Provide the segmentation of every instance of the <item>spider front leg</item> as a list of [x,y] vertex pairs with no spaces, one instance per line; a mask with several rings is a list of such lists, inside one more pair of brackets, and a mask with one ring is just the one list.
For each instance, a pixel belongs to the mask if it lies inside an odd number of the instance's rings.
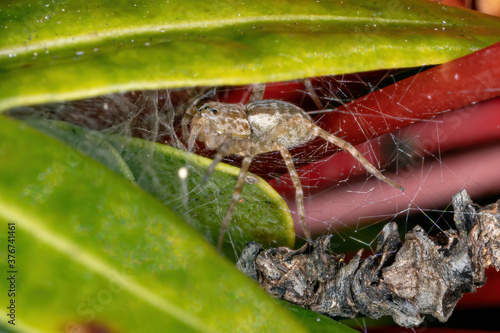
[[188,151],[190,151],[191,152],[194,146],[195,142],[199,135],[206,122],[207,121],[203,118],[202,118],[198,120],[200,121],[195,122],[192,129],[191,130],[191,134],[189,135],[188,146]]
[[182,135],[184,140],[188,140],[190,137],[189,128],[188,126],[189,124],[197,114],[197,108],[193,107],[188,109],[187,110],[182,118],[181,123],[182,131]]
[[252,147],[251,147],[246,150],[238,176],[235,188],[227,211],[220,228],[218,244],[217,248],[219,252],[222,252],[222,248],[224,239],[226,233],[236,206],[240,198],[243,187],[245,182],[245,178],[247,174],[250,165],[254,156],[254,151]]

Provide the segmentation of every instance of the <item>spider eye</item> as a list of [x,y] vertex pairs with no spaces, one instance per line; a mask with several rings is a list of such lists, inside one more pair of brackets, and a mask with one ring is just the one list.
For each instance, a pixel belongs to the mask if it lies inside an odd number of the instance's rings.
[[207,104],[204,108],[206,110],[208,110],[210,108]]
[[214,108],[214,109],[211,110],[211,111],[214,115],[218,113],[218,110]]

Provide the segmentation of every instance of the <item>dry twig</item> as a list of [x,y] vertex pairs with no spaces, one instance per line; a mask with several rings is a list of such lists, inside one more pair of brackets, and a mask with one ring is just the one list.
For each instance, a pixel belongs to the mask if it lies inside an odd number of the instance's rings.
[[333,255],[326,252],[329,245],[330,236],[323,236],[297,250],[282,247],[264,250],[258,243],[250,242],[244,249],[238,264],[240,270],[258,281],[262,288],[274,297],[285,300],[331,317],[345,317],[366,316],[376,318],[390,314],[399,325],[406,327],[418,326],[424,319],[424,315],[429,314],[444,322],[450,317],[455,306],[464,293],[472,292],[486,283],[485,268],[492,266],[500,270],[500,201],[482,208],[475,207],[466,191],[462,190],[453,197],[454,215],[457,230],[451,229],[431,237],[419,225],[407,233],[405,243],[401,243],[395,222],[387,224],[379,237],[375,254],[361,260],[362,249],[347,265],[343,260],[345,255]]

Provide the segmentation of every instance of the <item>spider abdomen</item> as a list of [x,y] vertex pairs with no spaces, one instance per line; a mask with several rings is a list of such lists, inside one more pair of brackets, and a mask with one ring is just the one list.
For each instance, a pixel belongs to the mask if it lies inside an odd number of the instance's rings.
[[277,100],[263,100],[247,104],[247,114],[252,132],[252,136],[255,141],[263,143],[272,143],[277,142],[288,148],[299,146],[311,140],[315,136],[311,130],[312,120],[308,114],[299,107],[291,103]]

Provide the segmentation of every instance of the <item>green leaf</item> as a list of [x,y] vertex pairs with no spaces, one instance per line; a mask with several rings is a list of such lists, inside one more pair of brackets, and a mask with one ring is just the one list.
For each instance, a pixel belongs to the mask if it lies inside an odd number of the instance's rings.
[[[119,332],[256,331],[302,331],[299,324],[288,315],[279,305],[216,253],[214,249],[169,209],[135,185],[75,150],[12,119],[4,118],[0,121],[0,159],[9,163],[0,163],[0,219],[4,235],[0,239],[0,262],[6,272],[7,263],[7,244],[15,246],[14,261],[9,269],[15,277],[15,296],[9,297],[6,291],[13,287],[5,277],[0,282],[1,293],[0,302],[4,308],[14,298],[16,309],[16,330],[23,332],[52,332],[75,329],[79,325],[103,326]],[[7,242],[8,223],[15,223],[14,240]],[[0,325],[8,326],[4,315]]]
[[[37,120],[28,122],[44,133],[56,138],[90,156],[127,178],[136,181],[138,185],[172,208],[208,240],[216,245],[218,239],[220,226],[233,192],[239,168],[220,163],[205,185],[200,187],[201,179],[212,160],[167,146],[143,140],[114,135],[107,135],[62,122]],[[235,250],[241,250],[247,242],[253,240],[268,246],[283,246],[294,247],[295,237],[293,220],[286,204],[279,194],[263,179],[256,177],[256,183],[244,187],[240,201],[233,216],[226,238],[225,252],[233,258]],[[182,167],[187,168],[189,175],[186,180],[179,179],[178,170]]]
[[107,0],[90,0],[83,2],[64,0],[56,2],[28,0],[3,2],[0,9],[0,111],[16,106],[87,97],[128,90],[201,85],[242,84],[293,79],[303,77],[442,63],[495,43],[500,39],[500,19],[470,11],[440,5],[422,0],[393,1],[377,0],[314,1],[225,1],[181,0],[136,2]]
[[[354,332],[355,330],[344,324],[336,321],[331,318],[304,308],[294,304],[289,303],[285,301],[280,301],[285,308],[291,313],[301,322],[307,327],[309,328],[310,332],[316,332],[320,333],[327,332]],[[313,321],[316,325],[312,325]]]

